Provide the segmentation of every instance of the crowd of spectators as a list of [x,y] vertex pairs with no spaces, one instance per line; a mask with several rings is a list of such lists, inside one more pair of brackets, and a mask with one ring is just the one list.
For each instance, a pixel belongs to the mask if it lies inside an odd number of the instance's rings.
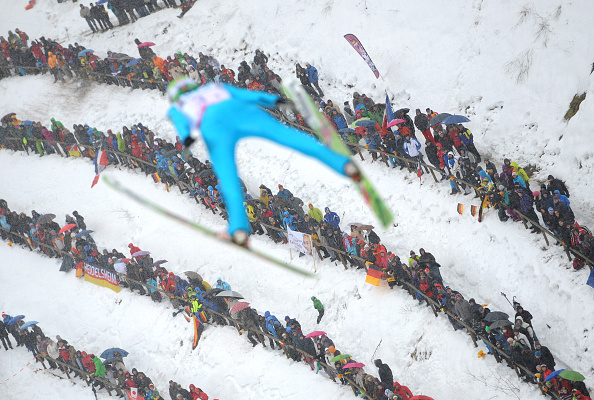
[[[493,161],[481,157],[474,143],[473,133],[462,124],[432,124],[431,119],[439,114],[428,108],[424,114],[418,108],[413,121],[407,108],[397,110],[394,116],[402,122],[388,128],[384,120],[385,104],[376,102],[365,94],[353,93],[352,101],[345,101],[342,110],[331,99],[323,100],[317,69],[307,62],[306,69],[297,64],[295,74],[320,108],[340,133],[355,154],[363,143],[375,161],[381,156],[387,165],[417,171],[418,163],[426,159],[442,172],[442,179],[449,182],[452,194],[469,194],[473,192],[482,199],[486,196],[485,206],[495,208],[501,221],[520,221],[519,212],[536,222],[540,219],[562,244],[581,253],[588,258],[594,258],[594,244],[590,230],[576,221],[569,200],[569,191],[563,181],[551,175],[538,191],[531,191],[529,174],[516,162],[505,159],[500,172]],[[164,91],[168,82],[182,75],[189,76],[199,83],[222,82],[254,90],[262,90],[272,93],[280,93],[281,78],[268,67],[268,56],[256,49],[253,62],[241,61],[236,78],[235,71],[222,65],[213,57],[199,53],[197,59],[187,53],[178,52],[164,60],[156,55],[149,46],[138,47],[140,58],[136,60],[125,54],[108,51],[106,58],[101,58],[77,43],[64,47],[50,39],[41,38],[29,44],[27,34],[17,29],[8,33],[8,41],[1,37],[0,77],[51,71],[56,80],[76,75],[109,84]],[[72,132],[77,143],[127,152],[145,160],[159,164],[152,152],[154,134],[139,124],[115,134],[109,130],[105,134],[81,125],[74,126]],[[52,129],[29,125],[26,129],[30,138],[61,139],[72,142],[70,131],[52,123]],[[286,111],[282,118],[306,129],[307,125],[299,113]],[[14,120],[4,118],[2,128],[5,135],[13,135]],[[178,158],[163,161],[162,168],[170,161],[173,167],[185,172],[184,163]],[[578,256],[574,261],[574,268],[582,268],[586,261]],[[421,132],[425,141],[424,155],[416,135]],[[141,136],[136,143],[132,142],[134,129]],[[537,233],[541,230],[533,223],[532,232]],[[207,187],[217,185],[206,185],[201,192],[209,193]],[[275,239],[283,240],[282,234],[275,234]],[[221,203],[217,192],[214,203]],[[140,40],[134,39],[137,45],[141,46]],[[282,217],[275,222],[282,225]],[[175,143],[179,151],[181,143]]]
[[[149,376],[135,368],[130,369],[126,366],[124,358],[128,353],[123,354],[116,350],[110,353],[108,357],[96,355],[92,353],[77,349],[65,339],[57,335],[54,340],[46,335],[37,323],[23,327],[25,323],[24,319],[17,319],[3,311],[0,321],[0,337],[6,351],[23,346],[35,357],[36,361],[47,360],[50,369],[66,372],[86,381],[89,377],[92,383],[93,391],[104,389],[105,385],[102,380],[109,382],[109,389],[116,387],[120,389],[123,397],[128,398],[132,389],[136,389],[141,398],[148,400],[160,400],[164,399]],[[192,384],[186,389],[171,379],[169,393],[172,400],[208,400],[209,396],[198,387]],[[12,336],[15,343],[14,348],[9,336]],[[79,371],[83,371],[88,376],[84,377]]]

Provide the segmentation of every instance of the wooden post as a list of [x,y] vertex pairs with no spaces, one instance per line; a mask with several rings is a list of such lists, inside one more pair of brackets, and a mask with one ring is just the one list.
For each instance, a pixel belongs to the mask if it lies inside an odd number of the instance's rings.
[[548,246],[550,246],[550,244],[547,236],[545,232],[540,225],[538,225],[544,238],[547,245]]
[[433,177],[436,183],[438,183],[439,182],[435,175],[435,174],[432,168],[427,168]]
[[570,254],[568,246],[564,243],[562,242],[564,249],[567,255],[569,261],[572,261],[572,258]]

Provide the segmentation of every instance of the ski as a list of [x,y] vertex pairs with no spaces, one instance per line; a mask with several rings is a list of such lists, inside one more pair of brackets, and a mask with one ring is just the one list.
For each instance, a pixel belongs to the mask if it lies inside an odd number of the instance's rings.
[[222,236],[217,232],[196,223],[186,218],[182,217],[151,201],[124,186],[116,181],[104,176],[102,180],[111,188],[130,198],[138,203],[151,209],[156,212],[176,221],[181,224],[188,226],[198,231],[219,241],[233,246],[256,256],[261,259],[296,273],[310,277],[316,276],[313,273],[288,264],[278,259],[258,250],[242,246],[236,244],[229,238]]
[[[283,82],[282,89],[286,96],[292,101],[299,112],[303,115],[304,119],[321,141],[330,148],[338,153],[349,157],[354,164],[356,164],[349,149],[336,132],[328,119],[319,113],[316,106],[299,82],[293,79],[288,79]],[[376,189],[359,168],[360,174],[360,181],[356,183],[359,190],[367,203],[385,228],[391,225],[393,221],[393,216],[386,204],[382,199]]]

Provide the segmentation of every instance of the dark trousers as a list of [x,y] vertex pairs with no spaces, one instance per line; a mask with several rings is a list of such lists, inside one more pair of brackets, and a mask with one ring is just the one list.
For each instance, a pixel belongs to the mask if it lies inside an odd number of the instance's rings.
[[6,337],[0,337],[0,341],[1,340],[3,345],[6,351],[7,349],[8,351],[8,347],[13,348],[11,342],[10,343],[10,339],[7,335]]
[[95,23],[94,19],[88,17],[86,18],[85,18],[89,26],[92,31],[92,32],[96,32],[98,29]]
[[317,320],[317,324],[319,324],[324,314],[324,309],[320,310],[318,310],[319,315],[318,316]]
[[312,84],[314,85],[318,92],[321,98],[322,96],[323,98],[324,94],[320,87],[319,86],[318,82],[313,82]]

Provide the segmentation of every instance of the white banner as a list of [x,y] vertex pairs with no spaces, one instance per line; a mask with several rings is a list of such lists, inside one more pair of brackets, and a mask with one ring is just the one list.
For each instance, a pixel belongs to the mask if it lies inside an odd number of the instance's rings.
[[307,254],[313,256],[313,245],[311,235],[302,233],[301,232],[293,231],[287,228],[288,241],[289,247],[301,253]]

